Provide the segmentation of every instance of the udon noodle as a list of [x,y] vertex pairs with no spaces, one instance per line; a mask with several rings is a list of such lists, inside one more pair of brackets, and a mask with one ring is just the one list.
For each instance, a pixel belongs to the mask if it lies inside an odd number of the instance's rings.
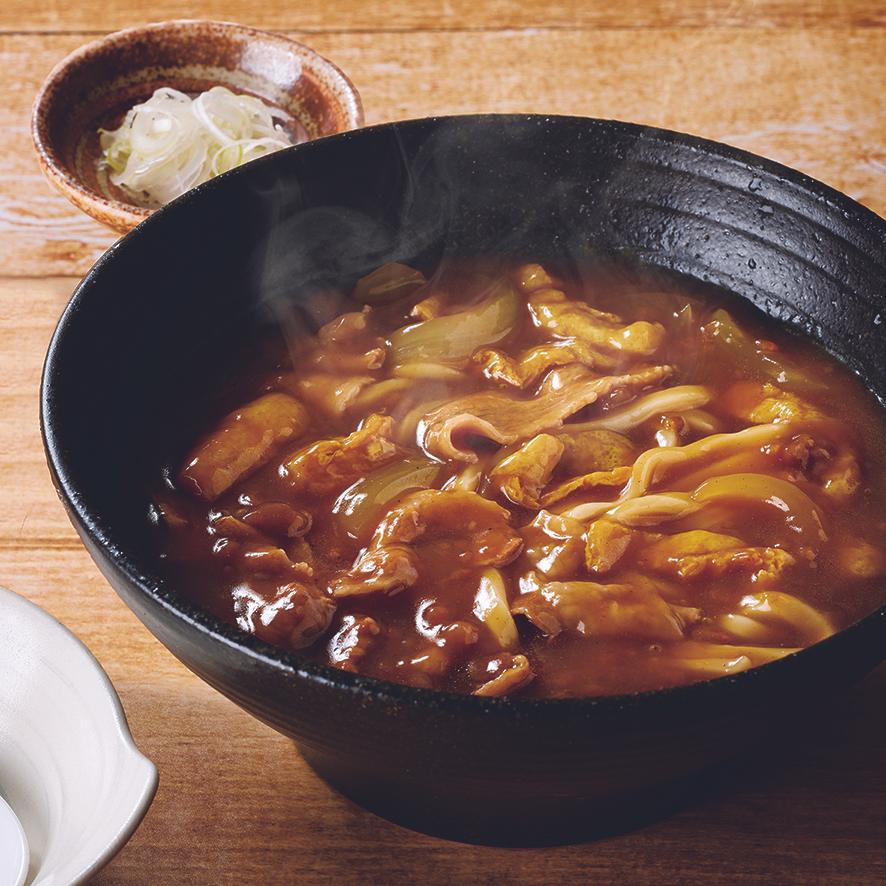
[[886,566],[886,483],[883,412],[856,379],[822,351],[712,290],[602,270],[566,279],[537,264],[453,266],[429,278],[405,265],[389,264],[356,282],[352,307],[280,356],[270,347],[264,366],[241,373],[234,387],[239,398],[173,467],[155,493],[155,514],[169,571],[180,590],[251,635],[343,670],[412,685],[478,695],[574,696],[622,693],[693,682],[761,666],[819,642],[879,605]]

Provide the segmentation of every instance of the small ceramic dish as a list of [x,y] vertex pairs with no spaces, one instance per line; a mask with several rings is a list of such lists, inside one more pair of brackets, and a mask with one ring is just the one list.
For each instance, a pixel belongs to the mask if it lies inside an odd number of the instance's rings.
[[28,845],[26,837],[19,821],[5,800],[0,795],[0,885],[5,886],[22,886],[25,882],[28,874],[30,858]]
[[0,587],[0,749],[0,793],[18,818],[30,848],[30,864],[25,882],[33,886],[57,886],[82,883],[119,852],[139,824],[157,791],[157,769],[134,745],[120,701],[108,677],[91,653],[71,632],[36,605]]
[[175,20],[123,30],[81,47],[54,67],[36,98],[32,119],[32,134],[42,170],[52,184],[78,208],[117,231],[127,231],[146,218],[153,210],[135,204],[124,191],[112,184],[100,166],[99,128],[118,128],[127,110],[150,97],[157,88],[165,85],[193,95],[220,84],[235,92],[251,94],[288,113],[310,139],[358,128],[364,120],[358,91],[340,69],[308,47],[288,38],[231,23],[207,21]]

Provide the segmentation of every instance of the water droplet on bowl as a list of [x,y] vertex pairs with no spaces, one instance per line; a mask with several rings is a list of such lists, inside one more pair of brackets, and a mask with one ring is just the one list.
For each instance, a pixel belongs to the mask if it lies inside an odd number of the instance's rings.
[[748,189],[752,192],[757,192],[763,189],[763,182],[759,177],[755,177],[751,179],[748,185]]
[[756,266],[756,262],[753,258],[749,258],[747,263],[749,268],[751,269],[755,269],[757,265]]

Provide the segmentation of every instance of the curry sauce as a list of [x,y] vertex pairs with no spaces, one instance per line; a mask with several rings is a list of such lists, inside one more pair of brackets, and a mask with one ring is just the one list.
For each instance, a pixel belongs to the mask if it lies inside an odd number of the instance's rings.
[[359,280],[350,296],[353,308],[290,345],[290,356],[273,355],[238,380],[247,397],[205,433],[157,484],[154,513],[167,571],[180,592],[250,634],[338,668],[400,683],[478,695],[577,696],[613,694],[690,683],[765,664],[828,637],[882,604],[886,558],[886,423],[883,410],[857,379],[827,354],[718,290],[604,268],[561,277],[538,264],[456,264],[430,276],[395,262]]

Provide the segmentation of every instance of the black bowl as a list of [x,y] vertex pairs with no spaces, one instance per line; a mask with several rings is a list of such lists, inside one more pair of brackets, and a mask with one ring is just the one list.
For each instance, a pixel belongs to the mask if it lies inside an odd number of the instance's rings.
[[258,161],[195,190],[151,217],[104,255],[76,290],[50,345],[43,378],[42,424],[49,465],[70,517],[103,574],[146,626],[188,667],[252,714],[295,740],[305,757],[329,782],[380,812],[422,829],[475,840],[538,843],[621,827],[623,810],[656,810],[670,787],[745,748],[787,711],[810,709],[822,692],[847,685],[882,660],[886,638],[886,607],[805,652],[735,676],[676,689],[618,697],[569,700],[479,699],[393,685],[334,670],[265,645],[193,606],[164,578],[147,516],[149,491],[165,458],[181,450],[207,411],[247,326],[300,305],[308,315],[330,310],[329,302],[312,297],[393,257],[420,260],[494,252],[578,263],[601,255],[672,271],[725,287],[815,338],[866,381],[879,398],[885,398],[886,223],[850,199],[792,170],[728,147],[687,136],[622,123],[566,117],[479,116],[422,120],[376,127],[312,142]]

